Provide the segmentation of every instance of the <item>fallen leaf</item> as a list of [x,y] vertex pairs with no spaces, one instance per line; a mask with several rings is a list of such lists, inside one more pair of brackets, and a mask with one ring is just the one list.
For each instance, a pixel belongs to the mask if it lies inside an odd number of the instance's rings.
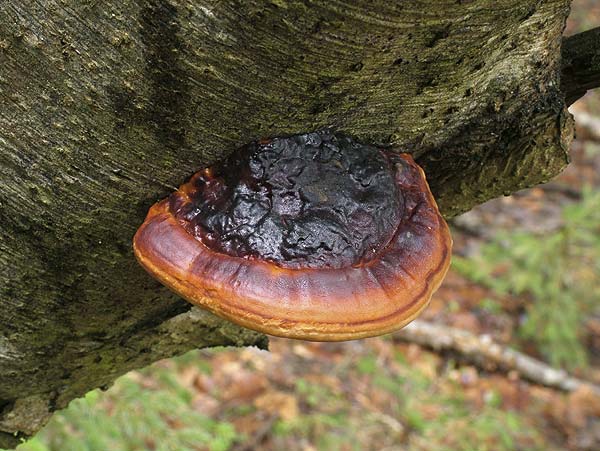
[[270,391],[258,397],[254,400],[254,404],[257,408],[278,416],[284,420],[289,421],[293,420],[298,417],[299,411],[296,398],[292,395],[278,391]]

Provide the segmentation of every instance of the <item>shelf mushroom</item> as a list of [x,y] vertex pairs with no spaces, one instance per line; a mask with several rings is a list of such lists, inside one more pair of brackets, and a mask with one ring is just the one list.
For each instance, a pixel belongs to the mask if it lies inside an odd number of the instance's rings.
[[399,329],[415,318],[426,306],[443,279],[449,266],[452,242],[448,227],[439,212],[422,170],[409,155],[358,143],[342,134],[326,130],[317,132],[254,142],[237,150],[222,164],[200,171],[167,198],[153,205],[134,238],[134,252],[141,265],[154,277],[187,300],[237,324],[271,335],[315,341],[340,341],[380,335]]

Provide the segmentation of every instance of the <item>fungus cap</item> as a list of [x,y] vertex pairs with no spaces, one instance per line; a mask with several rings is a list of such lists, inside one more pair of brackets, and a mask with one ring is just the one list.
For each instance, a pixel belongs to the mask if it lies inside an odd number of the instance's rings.
[[305,340],[338,341],[380,335],[399,329],[415,318],[426,306],[443,279],[449,266],[452,242],[448,227],[439,212],[422,170],[409,155],[359,144],[346,136],[324,131],[254,142],[238,150],[222,164],[199,172],[170,196],[151,207],[145,220],[134,237],[134,252],[141,265],[154,277],[187,300],[235,323],[267,334]]

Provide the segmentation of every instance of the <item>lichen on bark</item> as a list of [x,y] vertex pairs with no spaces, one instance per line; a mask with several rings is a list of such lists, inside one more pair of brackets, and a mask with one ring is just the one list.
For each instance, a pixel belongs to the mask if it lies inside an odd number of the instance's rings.
[[496,196],[547,180],[565,166],[572,125],[559,88],[560,38],[569,7],[569,0],[513,0],[458,2],[453,0],[357,1],[110,0],[101,2],[87,0],[3,1],[0,17],[0,277],[0,446],[14,441],[14,434],[30,434],[14,416],[31,400],[53,412],[89,389],[106,384],[127,370],[194,347],[224,344],[265,346],[264,338],[206,315],[196,315],[187,304],[150,279],[135,263],[129,242],[150,204],[165,196],[192,173],[223,158],[236,148],[256,138],[306,132],[330,126],[365,142],[411,152],[423,166],[443,212],[449,217]]

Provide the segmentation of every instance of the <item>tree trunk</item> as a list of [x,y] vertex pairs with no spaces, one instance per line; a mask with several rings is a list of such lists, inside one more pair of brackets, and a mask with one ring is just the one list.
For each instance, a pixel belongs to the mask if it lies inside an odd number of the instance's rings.
[[106,385],[128,370],[197,347],[217,345],[267,345],[264,336],[234,326],[190,306],[146,275],[133,258],[130,241],[150,205],[170,192],[196,170],[221,159],[238,146],[260,137],[304,132],[330,126],[369,143],[395,147],[413,154],[424,168],[443,213],[449,217],[491,198],[548,180],[566,166],[573,125],[560,90],[560,38],[569,9],[569,0],[412,0],[400,1],[262,0],[4,0],[0,9],[0,366],[0,446],[14,445],[17,438],[35,433],[51,413],[92,388]]

